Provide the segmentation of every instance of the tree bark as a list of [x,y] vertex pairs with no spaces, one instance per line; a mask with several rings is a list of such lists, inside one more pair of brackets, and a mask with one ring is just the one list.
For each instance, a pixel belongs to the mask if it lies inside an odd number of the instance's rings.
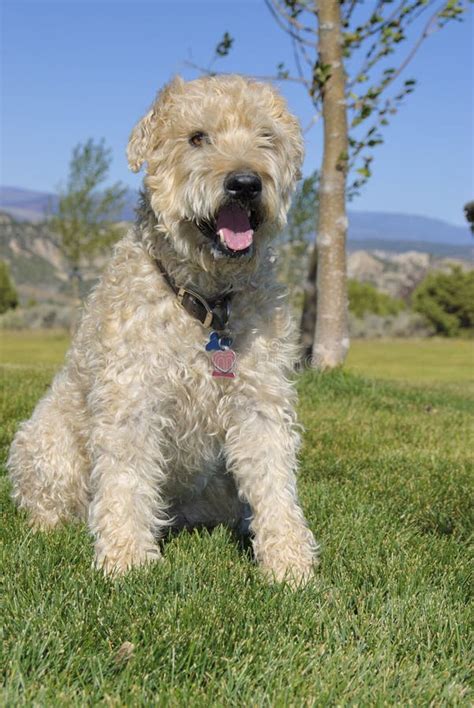
[[346,77],[343,64],[343,44],[339,0],[315,0],[318,15],[319,61],[321,68],[330,64],[330,75],[322,87],[322,97],[324,132],[324,147],[321,174],[317,236],[318,261],[317,284],[317,312],[312,364],[317,369],[324,370],[336,367],[343,363],[349,347],[347,306],[346,243],[347,224],[345,197],[348,141],[347,114],[345,91]]
[[304,367],[311,365],[312,360],[316,321],[317,297],[316,285],[318,256],[317,245],[315,244],[312,251],[304,290],[303,305],[300,326],[300,335],[302,358],[300,365]]
[[76,333],[80,320],[80,312],[82,303],[81,294],[81,282],[82,280],[80,271],[77,266],[73,266],[71,272],[70,277],[72,296],[73,301],[72,303],[71,310],[70,333],[71,337]]

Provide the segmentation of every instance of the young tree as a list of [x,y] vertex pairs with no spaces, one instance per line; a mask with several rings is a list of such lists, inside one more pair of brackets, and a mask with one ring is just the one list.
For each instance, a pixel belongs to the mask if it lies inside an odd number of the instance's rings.
[[126,188],[117,182],[109,187],[102,186],[107,178],[111,162],[111,150],[105,146],[104,139],[96,143],[91,138],[83,144],[78,144],[73,150],[66,188],[60,191],[57,209],[50,219],[51,230],[57,235],[60,249],[68,263],[75,297],[79,298],[79,290],[82,269],[86,263],[99,253],[107,249],[120,235],[120,231],[116,224],[124,204]]
[[319,188],[319,176],[318,172],[314,172],[299,183],[288,214],[285,236],[289,241],[294,243],[313,240],[315,231],[315,214],[318,210]]
[[317,171],[301,181],[297,188],[288,216],[287,225],[282,235],[279,248],[279,278],[289,287],[292,303],[299,309],[307,296],[305,286],[307,254],[313,242],[315,233],[315,208],[317,211],[319,177]]
[[[281,271],[287,274],[284,280],[291,286],[295,281],[299,285],[303,284],[303,299],[300,329],[301,333],[303,350],[303,361],[310,360],[312,353],[312,338],[305,337],[305,332],[312,331],[306,320],[310,319],[315,320],[316,314],[316,286],[315,279],[308,279],[305,272],[301,272],[306,266],[307,258],[304,258],[314,240],[319,202],[319,173],[315,172],[303,180],[297,189],[288,216],[288,222],[285,234],[291,247],[286,255],[286,262],[281,264]],[[317,261],[317,251],[313,248],[311,253],[309,270],[316,275]],[[294,279],[290,275],[290,271],[295,273]]]
[[324,136],[320,191],[317,246],[316,319],[315,335],[313,340],[312,363],[318,370],[331,369],[343,363],[349,347],[347,303],[346,238],[348,222],[346,212],[346,183],[348,144],[346,97],[346,78],[343,62],[343,43],[340,0],[316,0],[314,9],[318,19],[319,54],[318,60],[322,73],[320,83]]
[[9,270],[6,262],[0,259],[0,314],[2,314],[8,310],[14,308],[18,305],[18,296],[10,276]]
[[[382,130],[397,111],[404,98],[414,90],[415,80],[407,79],[400,86],[399,78],[427,37],[450,21],[460,19],[468,4],[462,0],[402,0],[396,3],[391,0],[264,0],[275,22],[286,32],[293,47],[295,74],[291,73],[283,63],[278,64],[276,76],[263,78],[296,82],[306,91],[314,109],[313,124],[321,115],[324,126],[324,142],[317,230],[318,236],[315,253],[310,262],[303,325],[303,339],[313,342],[311,362],[319,369],[331,368],[343,363],[349,344],[347,329],[346,241],[347,221],[345,210],[346,197],[356,195],[371,175],[372,149],[383,142]],[[234,41],[227,31],[215,51],[215,58],[227,56]],[[396,49],[404,42],[410,45],[402,60],[394,63],[392,59]],[[202,71],[215,74],[212,63],[205,69],[192,65]],[[346,178],[349,173],[353,177],[346,188]],[[316,318],[311,314],[317,308]]]

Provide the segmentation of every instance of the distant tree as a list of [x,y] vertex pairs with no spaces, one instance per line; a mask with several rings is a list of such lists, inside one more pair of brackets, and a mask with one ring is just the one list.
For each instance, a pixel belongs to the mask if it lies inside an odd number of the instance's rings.
[[0,259],[0,314],[2,314],[8,310],[14,308],[18,305],[18,296],[12,281],[10,275],[7,263]]
[[413,308],[427,318],[434,326],[437,333],[446,336],[474,335],[474,270],[463,272],[460,267],[456,265],[449,273],[441,272],[435,272],[428,274],[412,295]]
[[395,315],[405,309],[405,304],[402,300],[396,299],[387,294],[380,291],[372,284],[350,279],[348,283],[349,311],[357,317],[361,318],[366,314],[370,313],[382,316]]
[[318,207],[318,202],[319,176],[317,171],[316,171],[301,181],[296,191],[288,214],[287,223],[285,234],[289,241],[294,242],[300,242],[314,239],[316,222],[315,217]]
[[474,201],[470,201],[464,205],[464,209],[465,217],[469,224],[471,232],[474,236]]
[[318,194],[318,173],[315,172],[301,181],[297,188],[288,214],[287,225],[281,239],[279,251],[279,278],[289,287],[293,305],[300,311],[302,298],[306,297],[304,291],[308,253],[315,238],[315,210],[317,210]]
[[[410,78],[400,84],[398,80],[426,38],[452,20],[461,19],[468,3],[462,0],[400,0],[373,0],[369,3],[358,0],[264,0],[274,21],[284,30],[292,44],[294,59],[294,73],[280,61],[274,77],[262,77],[299,84],[306,91],[314,110],[312,125],[322,116],[324,135],[316,247],[319,253],[310,260],[307,291],[313,293],[313,302],[306,298],[303,339],[313,341],[311,361],[317,369],[330,369],[343,363],[349,347],[347,311],[346,246],[347,225],[346,197],[356,194],[371,176],[372,150],[383,141],[382,132],[407,95],[414,90],[415,80]],[[214,60],[228,55],[233,43],[232,35],[226,32],[207,68],[190,64],[205,73],[215,73]],[[391,61],[396,50],[403,41],[410,45],[405,57],[399,62]],[[350,57],[353,70],[347,76],[344,64]],[[346,180],[350,172],[354,175],[347,187]],[[317,308],[317,318],[309,316]]]
[[78,298],[82,267],[99,253],[107,249],[120,235],[120,230],[116,224],[124,204],[126,188],[118,182],[106,188],[103,184],[107,179],[111,162],[111,150],[105,146],[104,140],[96,142],[89,138],[84,144],[78,144],[73,150],[66,187],[60,191],[57,209],[50,219],[51,230],[58,236],[58,244],[69,265],[74,294]]
[[303,180],[296,192],[288,217],[288,224],[287,231],[290,248],[286,254],[287,263],[282,265],[282,269],[294,274],[293,279],[287,276],[286,281],[290,287],[295,284],[303,288],[303,297],[300,330],[303,358],[305,362],[311,355],[313,343],[311,333],[308,337],[308,331],[311,332],[311,327],[308,321],[315,319],[317,298],[315,278],[311,279],[307,278],[308,261],[308,251],[311,247],[309,270],[315,274],[317,269],[317,250],[312,245],[315,239],[319,200],[319,174],[316,170],[313,174]]

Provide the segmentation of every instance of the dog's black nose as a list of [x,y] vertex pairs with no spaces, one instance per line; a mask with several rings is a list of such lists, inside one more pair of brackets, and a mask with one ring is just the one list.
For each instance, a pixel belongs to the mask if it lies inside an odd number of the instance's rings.
[[262,189],[262,181],[258,174],[251,172],[232,172],[227,175],[224,183],[224,187],[227,194],[235,198],[239,198],[243,200],[253,200],[260,196]]

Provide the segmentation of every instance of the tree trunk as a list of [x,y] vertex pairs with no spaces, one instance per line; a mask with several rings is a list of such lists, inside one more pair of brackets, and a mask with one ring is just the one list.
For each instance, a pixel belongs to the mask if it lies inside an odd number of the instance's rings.
[[317,245],[315,244],[312,251],[304,291],[303,305],[300,326],[301,347],[302,355],[301,367],[311,366],[312,362],[313,346],[315,334],[317,301],[317,294],[316,285],[318,256]]
[[72,299],[70,329],[71,338],[76,332],[80,319],[80,312],[82,303],[81,294],[81,284],[82,278],[78,265],[72,267],[70,278],[72,295]]
[[345,193],[347,162],[348,138],[345,86],[346,78],[343,63],[343,44],[339,0],[316,0],[319,31],[319,61],[323,71],[326,65],[330,65],[330,75],[322,87],[324,135],[324,147],[321,174],[317,239],[318,256],[317,289],[317,317],[312,362],[313,366],[321,370],[334,368],[343,363],[349,347],[347,307],[346,245],[347,219],[345,205]]

